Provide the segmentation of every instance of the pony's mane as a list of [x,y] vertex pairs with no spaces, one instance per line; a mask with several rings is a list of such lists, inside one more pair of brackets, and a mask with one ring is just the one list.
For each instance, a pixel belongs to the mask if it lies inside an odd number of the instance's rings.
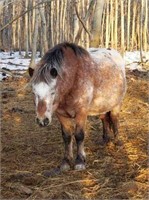
[[51,75],[50,76],[50,72],[51,68],[55,68],[57,71],[59,75],[61,70],[63,59],[64,61],[64,49],[68,50],[66,49],[71,48],[76,56],[77,57],[81,57],[84,55],[89,56],[89,53],[83,48],[73,43],[64,42],[66,43],[61,43],[52,48],[53,49],[48,50],[42,58],[37,67],[32,78],[32,83],[37,84],[35,83],[44,82],[48,84],[49,84]]

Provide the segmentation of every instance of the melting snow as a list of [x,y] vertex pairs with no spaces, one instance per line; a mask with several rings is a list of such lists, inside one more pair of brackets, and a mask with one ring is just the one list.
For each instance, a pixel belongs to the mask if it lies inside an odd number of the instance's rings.
[[[19,55],[19,52],[15,52],[11,53],[9,52],[0,52],[0,68],[7,69],[5,70],[15,71],[18,73],[24,73],[28,68],[30,62],[30,58],[26,59],[25,56],[25,52],[21,52],[21,55]],[[131,69],[129,70],[134,70],[136,69],[140,71],[143,70],[141,65],[138,64],[139,61],[140,63],[140,52],[138,51],[134,51],[130,52],[125,52],[124,57],[125,62],[126,64],[126,68]],[[143,60],[149,62],[149,52],[142,52],[143,56]],[[96,54],[96,49],[98,55],[100,51],[100,49],[92,48],[87,49],[90,51],[94,51],[95,56]],[[0,81],[7,76],[7,74],[0,72]],[[36,62],[38,62],[40,60],[39,55],[39,51],[37,54]],[[149,68],[145,70],[149,70]]]

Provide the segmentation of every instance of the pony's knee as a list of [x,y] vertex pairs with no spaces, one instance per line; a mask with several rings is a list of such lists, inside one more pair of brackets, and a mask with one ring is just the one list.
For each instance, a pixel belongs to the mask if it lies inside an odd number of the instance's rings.
[[62,129],[62,136],[65,143],[68,144],[70,143],[72,138],[71,134],[66,132]]
[[83,142],[84,140],[84,135],[85,135],[83,130],[81,129],[75,133],[75,137],[77,144]]

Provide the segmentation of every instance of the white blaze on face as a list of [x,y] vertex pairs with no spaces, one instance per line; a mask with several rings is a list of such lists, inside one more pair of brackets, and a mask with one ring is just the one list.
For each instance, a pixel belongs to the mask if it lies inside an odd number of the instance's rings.
[[44,114],[44,115],[41,120],[42,120],[47,117],[49,120],[50,122],[51,120],[53,104],[54,99],[55,95],[56,79],[53,79],[50,83],[49,85],[43,82],[37,84],[33,84],[33,91],[35,95],[35,99],[36,107],[37,117],[40,118],[41,118],[39,113],[38,112],[38,105],[39,101],[44,101],[46,104],[46,110]]
[[41,98],[39,99],[44,99],[47,95],[48,94],[50,89],[48,85],[46,83],[42,82],[41,83],[34,85],[33,88],[35,95],[37,95]]

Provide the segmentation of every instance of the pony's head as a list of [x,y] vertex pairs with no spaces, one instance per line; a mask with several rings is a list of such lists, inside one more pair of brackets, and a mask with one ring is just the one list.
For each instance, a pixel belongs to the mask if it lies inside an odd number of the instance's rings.
[[34,71],[29,68],[29,74],[32,75],[31,83],[32,85],[32,89],[35,96],[36,116],[36,121],[39,125],[44,126],[46,126],[50,124],[55,106],[54,104],[54,100],[56,95],[56,91],[57,77],[60,72],[60,68],[62,63],[63,53],[61,49],[59,48],[54,49],[53,47],[53,49],[48,51],[37,65],[37,66]]
[[[36,114],[36,121],[39,125],[44,126],[45,126],[49,125],[51,121],[54,108],[54,101],[56,94],[57,72],[58,71],[54,68],[52,68],[49,73],[50,73],[50,77],[47,82],[43,80],[44,81],[38,81],[33,79],[32,84],[32,88],[35,98]],[[34,79],[34,76],[33,77]]]

